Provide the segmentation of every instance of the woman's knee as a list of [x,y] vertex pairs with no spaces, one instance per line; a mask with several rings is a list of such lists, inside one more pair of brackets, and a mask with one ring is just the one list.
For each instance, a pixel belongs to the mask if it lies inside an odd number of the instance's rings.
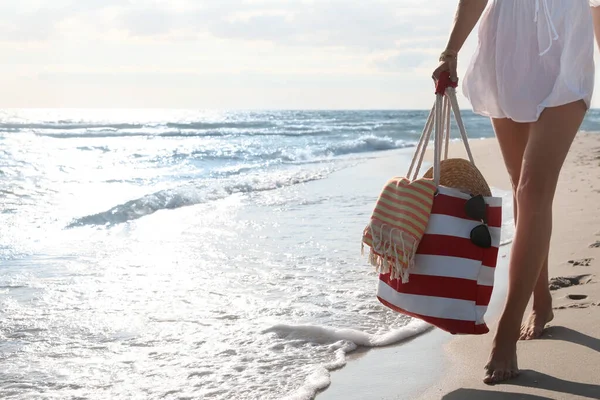
[[531,211],[538,211],[543,212],[551,209],[557,181],[554,177],[547,174],[532,174],[524,171],[518,182],[515,192],[515,196],[519,209],[528,209]]
[[520,171],[516,172],[513,172],[509,170],[508,173],[509,173],[509,177],[513,192],[514,195],[516,195],[519,187],[520,177]]

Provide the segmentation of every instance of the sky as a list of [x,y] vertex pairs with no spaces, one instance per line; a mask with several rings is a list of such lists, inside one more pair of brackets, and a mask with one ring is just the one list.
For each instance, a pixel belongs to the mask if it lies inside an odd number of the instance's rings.
[[[433,101],[431,74],[446,43],[457,1],[451,0],[86,0],[0,0],[0,49],[2,56],[0,67],[0,108],[49,107],[138,108],[285,109],[428,109]],[[459,75],[463,75],[476,45],[475,30],[460,53]],[[469,103],[460,95],[463,108]]]

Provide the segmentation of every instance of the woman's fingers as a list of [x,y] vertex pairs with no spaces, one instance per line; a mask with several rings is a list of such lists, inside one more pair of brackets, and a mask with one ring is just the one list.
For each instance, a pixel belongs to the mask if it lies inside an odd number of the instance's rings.
[[439,78],[442,72],[450,70],[449,69],[449,67],[447,63],[445,62],[443,62],[435,69],[432,75],[432,77],[435,81],[439,80]]
[[432,75],[432,79],[437,82],[442,72],[448,71],[450,75],[451,82],[457,82],[458,80],[457,69],[457,65],[456,60],[449,60],[441,63],[434,71]]

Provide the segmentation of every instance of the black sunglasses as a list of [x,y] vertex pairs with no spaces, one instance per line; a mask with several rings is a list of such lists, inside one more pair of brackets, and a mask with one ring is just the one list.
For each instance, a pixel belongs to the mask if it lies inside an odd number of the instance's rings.
[[482,224],[477,226],[470,231],[470,240],[476,245],[483,248],[490,248],[492,245],[491,234],[488,225],[485,199],[481,194],[470,198],[465,204],[465,213],[470,218],[482,222]]

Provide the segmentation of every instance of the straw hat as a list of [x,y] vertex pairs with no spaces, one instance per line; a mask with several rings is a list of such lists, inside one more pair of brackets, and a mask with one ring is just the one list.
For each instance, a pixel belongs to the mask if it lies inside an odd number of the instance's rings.
[[[487,197],[491,196],[491,190],[485,179],[476,166],[466,159],[458,158],[451,158],[441,161],[441,168],[440,185],[457,189],[473,195],[482,195]],[[424,178],[433,179],[433,166],[425,173]]]

